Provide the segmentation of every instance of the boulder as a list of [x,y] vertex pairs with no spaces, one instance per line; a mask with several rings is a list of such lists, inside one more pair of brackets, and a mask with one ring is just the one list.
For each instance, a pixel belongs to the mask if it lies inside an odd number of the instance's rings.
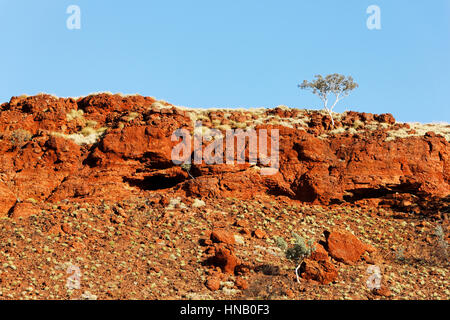
[[214,230],[211,234],[211,240],[215,242],[220,243],[231,244],[229,245],[235,244],[235,239],[234,234],[223,229],[216,229],[218,230]]
[[326,241],[326,245],[329,255],[334,259],[338,261],[342,262],[346,264],[353,264],[357,262],[361,257],[363,253],[371,249],[373,247],[369,247],[362,242],[355,236],[347,231],[342,231],[336,230],[331,232],[325,231]]
[[309,259],[305,259],[302,263],[300,267],[300,276],[304,279],[309,280],[313,280],[325,285],[330,283],[336,280],[338,273],[336,269],[330,261],[317,261]]

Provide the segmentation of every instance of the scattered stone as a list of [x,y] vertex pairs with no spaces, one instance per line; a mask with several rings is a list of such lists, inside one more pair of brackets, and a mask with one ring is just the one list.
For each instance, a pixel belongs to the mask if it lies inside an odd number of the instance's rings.
[[290,289],[285,289],[284,293],[285,293],[288,298],[293,299],[295,296],[294,292]]
[[237,288],[241,290],[245,290],[248,289],[249,286],[247,281],[244,279],[240,277],[237,277],[235,283]]
[[235,224],[236,224],[236,226],[244,228],[248,227],[248,221],[243,219],[238,219],[240,220],[237,220]]
[[373,292],[376,295],[384,297],[389,297],[393,294],[392,293],[389,288],[383,285],[378,289],[374,289]]
[[262,239],[267,237],[267,235],[265,231],[261,229],[256,229],[254,232],[254,236],[259,239]]
[[205,285],[206,285],[207,288],[212,291],[216,291],[220,289],[220,279],[216,276],[212,276],[208,278]]
[[[253,250],[253,241],[275,246],[272,236],[290,237],[291,231],[304,227],[291,222],[305,222],[310,225],[305,232],[315,233],[330,211],[336,214],[334,222],[364,232],[374,240],[381,234],[380,250],[418,244],[418,248],[435,248],[436,240],[432,230],[437,220],[431,219],[417,231],[412,223],[435,214],[446,229],[448,224],[444,198],[448,197],[449,183],[446,166],[449,162],[448,140],[437,134],[411,130],[417,137],[401,138],[407,124],[396,123],[391,115],[376,115],[347,112],[340,115],[332,129],[329,116],[319,112],[280,108],[258,112],[179,110],[164,102],[156,109],[152,98],[101,94],[77,99],[60,99],[46,95],[25,98],[15,97],[0,107],[1,170],[0,175],[0,218],[2,222],[1,242],[5,250],[2,265],[8,272],[0,272],[1,296],[8,299],[32,298],[65,299],[68,293],[54,282],[69,277],[64,268],[53,279],[52,268],[69,257],[82,266],[83,287],[97,288],[103,298],[183,298],[212,299],[210,290],[217,290],[217,280],[235,279],[214,297],[223,297],[262,279],[263,297],[283,298],[284,291],[289,298],[332,298],[342,292],[346,297],[367,298],[367,287],[355,285],[355,269],[349,267],[332,290],[315,290],[314,286],[295,287],[295,273],[287,271],[285,253],[280,249]],[[262,128],[279,127],[281,140],[279,175],[265,176],[250,165],[193,165],[189,173],[172,162],[173,141],[171,137],[175,128],[191,128],[193,117],[199,116],[208,127],[250,125],[259,120]],[[351,236],[331,233],[324,245],[315,245],[316,249],[303,265],[303,278],[326,284],[337,276],[333,259],[353,264],[361,259],[370,264],[381,265],[377,260],[381,253]],[[440,290],[446,269],[420,265],[417,283],[408,288],[414,267],[404,264],[404,271],[382,277],[403,286],[375,289],[374,295],[399,298],[447,298],[449,290]],[[153,271],[165,275],[141,289],[134,276],[127,277],[127,270],[153,278]],[[360,219],[348,219],[342,200],[359,206]],[[229,234],[210,241],[211,234],[204,232],[211,224]],[[37,279],[29,284],[35,291],[22,296],[21,279]],[[408,218],[411,212],[421,213],[401,226],[396,218]],[[245,267],[237,258],[232,244],[239,244]],[[392,185],[397,192],[385,194],[376,191]],[[261,271],[274,277],[254,273],[255,265],[266,264]],[[205,257],[211,257],[212,267],[202,270]],[[95,295],[85,291],[82,298],[97,299]],[[296,200],[323,205],[318,207],[301,204]],[[401,207],[407,209],[402,213],[389,210]],[[268,221],[271,229],[264,229],[262,222]],[[67,113],[81,117],[68,120]],[[410,253],[423,259],[419,251]],[[20,219],[35,214],[31,219]]]
[[327,252],[323,246],[320,244],[316,243],[314,244],[315,248],[315,251],[313,251],[310,257],[310,259],[317,261],[325,261],[329,260],[329,256]]
[[327,250],[331,257],[338,261],[342,262],[346,264],[353,264],[357,262],[360,258],[363,253],[368,249],[366,245],[360,241],[357,237],[350,233],[346,231],[334,231],[330,232],[326,231],[325,234],[327,241]]
[[211,240],[218,243],[233,244],[235,244],[235,239],[234,234],[223,229],[216,229],[218,230],[214,230],[211,234]]
[[160,267],[156,266],[151,266],[149,269],[149,271],[154,271],[152,272],[159,273],[161,271]]
[[203,245],[207,246],[211,246],[213,244],[212,240],[208,239],[206,239],[202,241]]
[[66,223],[65,223],[61,225],[61,229],[64,233],[69,234],[73,233],[72,232],[72,229],[70,225]]
[[313,280],[325,285],[330,283],[336,280],[338,273],[336,269],[330,261],[316,261],[309,259],[305,259],[302,263],[300,270],[300,276],[304,279],[309,280]]

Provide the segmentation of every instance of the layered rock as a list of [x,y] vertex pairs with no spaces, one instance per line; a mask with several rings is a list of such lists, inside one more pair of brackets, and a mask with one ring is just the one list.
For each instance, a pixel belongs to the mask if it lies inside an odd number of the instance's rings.
[[[1,105],[0,114],[0,216],[11,215],[17,202],[29,199],[37,203],[67,200],[85,201],[118,200],[153,193],[180,193],[195,197],[226,197],[251,198],[256,193],[266,193],[286,196],[296,200],[320,204],[368,202],[372,205],[398,206],[419,211],[429,206],[429,201],[446,205],[450,191],[449,143],[446,138],[432,132],[419,136],[412,134],[403,138],[387,139],[391,130],[408,130],[408,124],[397,124],[392,116],[350,112],[340,115],[336,120],[336,128],[331,128],[329,117],[322,112],[282,108],[253,111],[234,111],[230,110],[200,111],[179,108],[147,97],[100,94],[76,99],[40,95],[32,97],[13,97],[10,102]],[[279,130],[279,172],[270,176],[261,175],[258,166],[248,164],[193,164],[189,170],[173,163],[171,153],[178,141],[173,141],[172,134],[178,129],[184,128],[190,132],[194,131],[195,120],[201,120],[204,127],[221,130],[250,127]],[[245,153],[247,161],[249,154],[247,143]]]

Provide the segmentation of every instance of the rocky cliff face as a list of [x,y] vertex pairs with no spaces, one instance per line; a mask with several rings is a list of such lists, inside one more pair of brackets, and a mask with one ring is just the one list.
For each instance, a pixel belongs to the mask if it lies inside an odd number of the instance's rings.
[[[283,106],[273,109],[241,110],[189,110],[147,97],[99,94],[77,99],[40,95],[32,97],[15,97],[0,106],[0,299],[319,299],[448,299],[448,223],[450,181],[449,154],[450,127],[446,126],[397,123],[392,116],[350,112],[335,115],[336,127],[332,128],[329,116],[319,111],[290,109]],[[271,149],[278,143],[279,168],[270,175],[261,174],[273,163],[265,163],[265,156],[251,162],[252,143],[248,140],[242,150],[235,149],[226,159],[244,156],[244,164],[222,164],[193,163],[189,166],[175,165],[171,153],[180,142],[171,137],[178,128],[202,136],[202,147],[191,140],[187,155],[195,160],[195,154],[208,155],[212,144],[219,153],[229,145],[220,145],[229,129],[251,129],[260,133],[267,128]],[[79,270],[80,289],[69,289],[71,273]]]
[[[0,216],[22,215],[21,208],[26,204],[28,214],[39,208],[39,204],[45,202],[55,203],[65,200],[97,203],[104,200],[122,200],[138,195],[150,195],[163,201],[167,194],[179,194],[198,198],[225,197],[251,198],[256,194],[270,194],[316,204],[330,204],[353,203],[380,206],[400,207],[417,213],[447,209],[450,190],[450,151],[448,137],[438,133],[432,128],[423,135],[406,124],[398,124],[390,114],[378,115],[350,112],[336,116],[336,128],[331,128],[330,120],[323,112],[291,109],[285,107],[263,110],[192,110],[181,108],[148,97],[99,94],[81,98],[58,98],[48,95],[29,97],[15,97],[0,107]],[[279,129],[279,172],[270,176],[261,175],[258,166],[248,164],[193,164],[189,172],[171,161],[171,153],[177,142],[170,139],[175,130],[184,128],[193,133],[195,120],[202,121],[202,130],[240,128]],[[248,160],[248,143],[245,153]]]

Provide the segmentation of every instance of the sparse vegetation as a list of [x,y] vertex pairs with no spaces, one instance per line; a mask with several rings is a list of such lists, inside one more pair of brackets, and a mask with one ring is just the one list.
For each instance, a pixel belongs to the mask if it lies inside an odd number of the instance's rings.
[[408,123],[410,129],[403,128],[394,130],[388,130],[388,136],[385,141],[393,141],[399,139],[418,136],[416,137],[424,136],[428,132],[433,132],[438,135],[442,135],[448,141],[450,141],[450,123],[432,123],[428,124],[414,123]]
[[51,135],[71,140],[75,143],[79,145],[89,145],[97,143],[105,133],[107,129],[107,128],[103,127],[98,129],[94,129],[91,127],[86,127],[81,130],[81,132],[72,134],[66,134],[58,132],[52,132]]
[[190,171],[192,167],[193,166],[189,163],[185,163],[181,164],[182,171],[183,170],[188,173],[189,176],[193,179],[195,179],[195,177],[193,177]]
[[[203,166],[196,167],[192,164],[171,165],[165,149],[170,143],[141,148],[130,157],[119,151],[112,151],[118,145],[88,146],[77,148],[82,152],[78,163],[72,161],[64,142],[58,138],[56,151],[48,141],[51,134],[82,144],[98,143],[105,132],[114,137],[123,136],[126,147],[140,143],[143,139],[127,140],[135,132],[139,134],[152,125],[163,131],[180,123],[189,127],[190,121],[179,114],[153,112],[137,104],[125,108],[103,113],[86,106],[86,115],[74,111],[72,121],[61,119],[59,111],[56,125],[51,123],[57,109],[49,103],[48,113],[26,114],[22,125],[33,133],[12,132],[21,124],[21,106],[4,108],[3,139],[7,148],[0,177],[0,185],[6,204],[1,220],[0,245],[0,299],[246,299],[448,299],[450,295],[448,276],[448,205],[439,197],[426,208],[428,201],[417,192],[394,186],[387,196],[343,186],[345,201],[352,204],[315,205],[297,200],[289,191],[302,187],[294,181],[304,179],[299,173],[304,170],[282,171],[284,180],[260,178],[252,167],[220,172],[221,166],[207,172]],[[424,125],[418,130],[384,119],[365,114],[334,114],[336,129],[327,131],[329,123],[327,111],[296,110],[281,106],[277,109],[229,111],[196,110],[185,114],[204,121],[199,134],[208,134],[213,128],[230,129],[240,122],[244,127],[282,125],[295,130],[283,129],[284,139],[291,135],[300,146],[288,149],[285,165],[318,169],[307,157],[309,141],[314,150],[318,145],[313,137],[318,137],[338,155],[327,169],[321,161],[318,176],[340,177],[334,183],[348,179],[340,174],[352,157],[352,142],[360,140],[357,149],[372,137],[379,135],[376,145],[393,146],[382,141],[389,131],[405,131],[407,137],[446,127]],[[336,257],[324,231],[337,229],[349,231],[369,248],[354,264],[348,265]],[[370,265],[381,266],[383,283],[393,295],[380,297],[366,287],[366,272]],[[81,285],[80,290],[66,290],[67,268],[72,263],[80,267]],[[355,185],[386,178],[384,171],[360,172],[355,166]],[[428,139],[416,139],[425,149],[423,159],[445,164],[446,152],[432,147],[436,154],[428,158]],[[216,291],[206,286],[207,279],[218,277],[220,285]],[[335,280],[324,285],[321,281],[335,268],[337,273]],[[411,173],[420,173],[421,162],[411,159]],[[229,272],[225,271],[221,260],[237,265]],[[223,239],[212,237],[212,231],[220,230],[226,235]],[[11,148],[9,141],[12,133],[19,147]],[[390,148],[393,155],[405,155],[400,148]],[[297,285],[293,271],[297,264],[306,267],[300,271],[296,267]],[[380,197],[359,200],[359,195]],[[305,158],[295,155],[295,150],[304,152]],[[371,159],[378,155],[366,148]],[[414,146],[413,140],[398,146]],[[115,128],[140,129],[125,132]],[[446,141],[436,141],[445,149]],[[436,169],[442,175],[442,167],[436,164]],[[173,107],[161,101],[167,109]],[[111,165],[105,159],[111,155]],[[197,180],[187,182],[188,176]],[[18,110],[19,117],[11,117]],[[76,168],[83,168],[80,175]]]
[[297,279],[297,282],[300,282],[298,272],[300,267],[303,260],[311,255],[315,250],[314,244],[312,240],[308,240],[308,245],[305,241],[305,239],[294,232],[292,235],[294,238],[294,245],[288,248],[286,241],[283,238],[279,237],[276,239],[276,243],[280,249],[285,251],[286,258],[293,261],[297,263],[298,266],[296,267],[295,271]]
[[277,237],[276,240],[276,244],[281,250],[286,251],[288,247],[288,245],[286,241],[281,237]]
[[80,109],[81,110],[77,110],[71,109],[69,113],[66,114],[67,121],[71,121],[77,119],[82,118],[84,114],[84,111]]
[[17,129],[12,132],[10,137],[10,141],[12,145],[17,146],[24,144],[26,142],[30,141],[32,137],[32,135],[29,131],[21,129]]
[[[358,87],[358,84],[354,82],[352,76],[345,77],[344,75],[336,74],[330,74],[325,77],[318,75],[315,76],[315,80],[311,82],[304,80],[303,83],[298,86],[301,89],[310,90],[322,100],[324,108],[329,114],[331,118],[333,128],[334,126],[333,110],[337,103],[349,95],[351,91],[352,91]],[[335,99],[334,103],[330,106],[328,105],[330,93],[335,95]]]
[[195,198],[192,204],[192,207],[197,208],[204,207],[206,204],[203,200],[199,199],[196,198],[196,200]]
[[298,262],[310,256],[315,249],[313,246],[313,241],[309,240],[307,245],[304,238],[295,233],[293,233],[293,238],[294,236],[295,241],[294,245],[286,250],[286,257],[291,260]]

